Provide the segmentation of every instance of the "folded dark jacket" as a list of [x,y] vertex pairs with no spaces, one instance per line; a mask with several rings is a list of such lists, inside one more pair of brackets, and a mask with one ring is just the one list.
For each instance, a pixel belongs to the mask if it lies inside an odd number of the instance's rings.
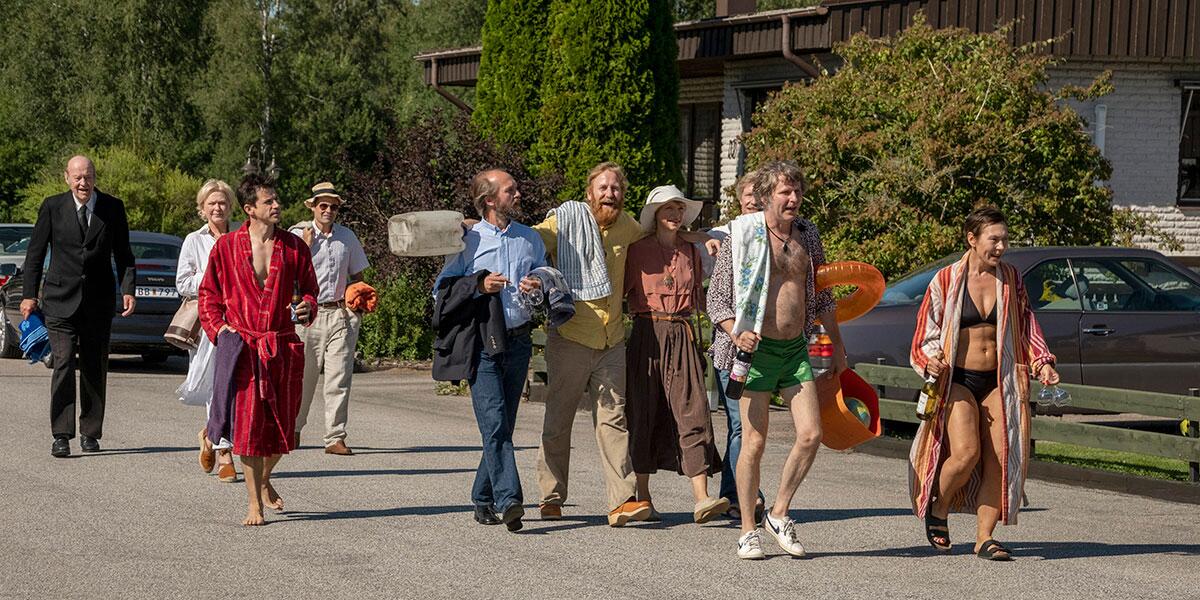
[[506,328],[502,303],[498,294],[477,294],[479,284],[490,272],[485,269],[470,275],[443,278],[438,285],[432,323],[435,333],[433,360],[433,378],[438,381],[473,380],[481,350],[493,355],[506,351]]

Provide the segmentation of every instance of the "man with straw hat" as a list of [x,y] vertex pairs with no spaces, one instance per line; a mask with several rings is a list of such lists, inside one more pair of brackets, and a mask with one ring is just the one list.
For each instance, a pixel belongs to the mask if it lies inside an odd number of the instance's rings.
[[305,363],[301,404],[295,425],[295,446],[299,446],[300,433],[305,425],[317,388],[318,375],[324,373],[322,396],[325,409],[325,434],[323,440],[326,454],[349,456],[354,453],[345,443],[349,401],[356,345],[361,323],[361,314],[347,307],[345,299],[347,285],[360,280],[369,263],[361,243],[351,230],[335,222],[343,201],[331,182],[321,182],[312,187],[313,196],[304,201],[313,214],[313,220],[292,226],[291,232],[299,236],[309,245],[320,291],[317,298],[318,312],[311,326],[300,331],[305,348]]

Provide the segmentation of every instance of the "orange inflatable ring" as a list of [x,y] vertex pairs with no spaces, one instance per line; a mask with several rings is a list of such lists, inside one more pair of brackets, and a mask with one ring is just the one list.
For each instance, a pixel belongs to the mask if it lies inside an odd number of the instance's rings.
[[876,306],[883,296],[885,285],[885,281],[880,271],[869,264],[856,261],[840,261],[824,264],[817,269],[815,287],[817,291],[836,286],[849,285],[857,288],[852,294],[837,301],[836,320],[840,323],[849,321],[864,315]]

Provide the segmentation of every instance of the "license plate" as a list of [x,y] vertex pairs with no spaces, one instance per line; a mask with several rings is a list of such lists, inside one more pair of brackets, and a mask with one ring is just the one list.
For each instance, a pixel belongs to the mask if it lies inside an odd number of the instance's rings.
[[141,298],[178,298],[178,292],[176,288],[172,287],[148,286],[137,286],[135,289],[135,296]]

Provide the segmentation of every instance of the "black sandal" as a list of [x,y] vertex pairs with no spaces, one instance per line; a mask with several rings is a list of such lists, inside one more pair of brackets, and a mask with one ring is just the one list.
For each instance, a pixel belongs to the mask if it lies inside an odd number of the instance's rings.
[[[927,539],[932,546],[940,552],[949,553],[953,547],[950,541],[948,527],[948,519],[934,517],[929,509],[925,518],[925,523]],[[944,543],[940,543],[939,539],[944,541]]]
[[989,539],[982,544],[977,554],[978,558],[994,561],[1011,561],[1013,560],[1011,551],[1001,544],[993,539]]

